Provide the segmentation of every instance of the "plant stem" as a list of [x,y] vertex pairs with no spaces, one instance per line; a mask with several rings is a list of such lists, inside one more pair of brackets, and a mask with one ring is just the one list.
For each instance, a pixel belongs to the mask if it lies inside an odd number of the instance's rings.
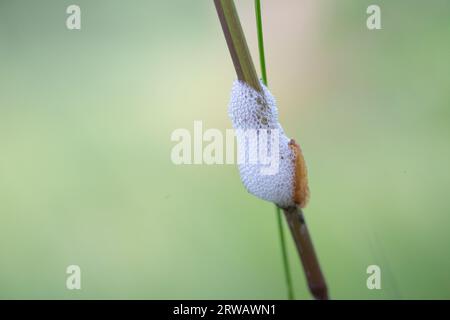
[[286,280],[287,289],[288,297],[289,300],[294,300],[294,295],[291,275],[290,271],[288,258],[285,240],[283,228],[281,209],[277,206],[276,205],[277,217],[279,232],[280,240],[282,255],[285,274]]
[[315,299],[322,300],[329,300],[328,292],[325,280],[320,267],[304,217],[301,209],[297,207],[292,207],[288,208],[283,208],[284,213],[289,226],[301,260],[308,284],[310,290]]
[[233,0],[214,0],[215,5],[228,47],[231,55],[238,79],[245,82],[259,92],[262,92],[262,90],[247,44]]
[[[245,82],[259,92],[263,92],[255,70],[240,22],[233,0],[214,0],[216,8],[233,62],[238,79]],[[322,274],[302,212],[298,207],[291,208],[282,208],[288,223],[300,257],[311,292],[316,299],[328,299],[327,289],[324,278]],[[285,270],[289,271],[286,250],[283,250],[283,260],[285,264]],[[291,278],[288,272],[286,278],[288,283],[288,290],[292,292]],[[285,248],[284,236],[281,227],[280,230],[282,247]],[[265,73],[265,63],[264,68],[263,81],[267,81]],[[260,36],[262,40],[262,31]],[[290,298],[292,293],[289,293]]]
[[263,83],[267,86],[268,85],[265,61],[264,43],[263,36],[262,21],[260,0],[255,0],[255,11],[257,23],[258,45],[259,50],[260,64],[262,79]]
[[[292,280],[290,271],[287,251],[283,227],[281,210],[276,206],[278,226],[279,228],[279,234],[285,275],[287,291],[288,299],[293,301],[294,296]],[[259,56],[262,79],[264,85],[268,86],[266,67],[265,60],[265,56],[263,34],[262,24],[261,5],[260,0],[255,0],[255,11],[257,28],[258,40]]]

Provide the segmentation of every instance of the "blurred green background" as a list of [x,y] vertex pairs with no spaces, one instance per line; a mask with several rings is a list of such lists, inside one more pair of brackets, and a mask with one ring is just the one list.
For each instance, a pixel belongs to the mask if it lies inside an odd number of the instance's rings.
[[[170,159],[172,131],[178,128],[193,129],[193,120],[202,120],[205,128],[231,128],[227,113],[229,93],[235,73],[212,1],[97,0],[51,1],[0,0],[0,298],[27,298],[246,299],[285,299],[286,293],[274,206],[249,195],[241,184],[235,165],[173,165]],[[450,188],[450,0],[417,1],[303,0],[262,0],[269,87],[278,100],[281,121],[287,133],[301,143],[308,164],[312,197],[305,214],[329,285],[332,298],[383,299],[450,298],[450,206],[448,193]],[[258,56],[253,1],[235,1],[257,67]],[[289,254],[297,299],[310,298],[297,254],[289,237]],[[369,31],[366,27],[366,9],[371,4],[381,5],[383,30]],[[66,6],[75,3],[82,8],[82,30],[66,30]],[[66,290],[66,266],[78,264],[82,271],[82,290]],[[382,269],[382,290],[368,290],[366,268],[375,263]]]

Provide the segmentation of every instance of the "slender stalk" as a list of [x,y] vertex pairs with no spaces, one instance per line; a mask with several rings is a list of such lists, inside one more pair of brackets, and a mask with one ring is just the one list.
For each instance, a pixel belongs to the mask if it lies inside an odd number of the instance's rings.
[[329,300],[328,292],[325,280],[321,270],[305,220],[301,209],[297,207],[283,208],[285,216],[289,226],[301,260],[310,290],[315,299],[324,300]]
[[277,215],[277,219],[279,230],[280,241],[283,261],[283,264],[285,273],[288,296],[289,301],[290,300],[294,300],[294,294],[292,281],[289,264],[286,246],[285,242],[285,238],[283,229],[282,216],[281,211],[279,207],[276,207]]
[[266,86],[268,85],[267,78],[266,66],[265,61],[264,42],[263,37],[262,20],[261,9],[261,5],[260,0],[255,0],[255,10],[257,25],[258,43],[260,62],[261,73],[263,82]]
[[[285,275],[288,298],[290,300],[294,299],[293,285],[291,276],[285,239],[282,220],[282,216],[280,208],[276,207],[280,241]],[[257,28],[258,40],[259,56],[262,79],[263,83],[267,86],[268,84],[266,68],[263,34],[262,24],[261,5],[260,0],[255,0],[255,11]]]
[[[214,0],[216,8],[233,62],[238,79],[244,81],[258,91],[263,92],[255,70],[235,6],[233,0]],[[291,208],[282,208],[284,212],[294,240],[303,266],[310,290],[316,299],[328,299],[328,294],[326,284],[317,259],[302,211],[296,207]],[[285,248],[284,238],[281,227],[282,244]],[[287,256],[284,251],[283,255],[283,259],[287,264]],[[287,265],[285,263],[285,271]]]
[[257,76],[256,72],[239,19],[233,0],[214,0],[215,5],[228,47],[231,55],[238,79],[245,82],[259,92],[263,92]]

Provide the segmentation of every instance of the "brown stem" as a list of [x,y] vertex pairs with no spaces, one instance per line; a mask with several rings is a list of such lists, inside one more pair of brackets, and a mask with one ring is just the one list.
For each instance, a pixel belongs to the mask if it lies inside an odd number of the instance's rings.
[[[233,62],[238,79],[245,82],[259,92],[263,91],[257,75],[247,44],[233,0],[214,0],[217,12]],[[309,287],[313,295],[317,299],[328,299],[327,287],[319,265],[305,221],[301,210],[296,208],[283,209],[300,256],[305,272]]]
[[305,220],[301,209],[296,207],[291,207],[283,209],[285,216],[289,226],[301,260],[308,284],[310,290],[315,299],[322,300],[329,300],[328,292],[325,280],[321,270]]
[[214,0],[215,5],[228,47],[231,55],[238,79],[245,82],[259,92],[262,92],[262,88],[255,69],[247,44],[233,0]]

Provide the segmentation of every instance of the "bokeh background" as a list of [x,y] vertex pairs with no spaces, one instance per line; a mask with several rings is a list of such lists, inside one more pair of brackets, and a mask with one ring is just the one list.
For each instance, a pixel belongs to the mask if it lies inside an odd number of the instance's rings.
[[[0,0],[0,298],[126,299],[286,299],[286,293],[274,206],[249,195],[241,184],[235,165],[206,165],[176,166],[170,161],[172,131],[178,128],[193,129],[193,120],[201,120],[206,128],[232,128],[226,113],[229,93],[235,73],[212,1],[97,0],[57,1]],[[262,0],[269,87],[278,100],[281,121],[287,133],[301,143],[308,163],[312,196],[306,215],[333,299],[387,299],[450,298],[450,205],[449,201],[450,177],[450,1]],[[253,1],[235,1],[256,66],[258,59]],[[309,299],[300,263],[289,237],[289,255],[297,299]],[[67,5],[80,4],[82,15],[82,31],[68,31],[65,25]],[[382,6],[382,31],[369,31],[366,27],[366,9],[371,3]],[[78,264],[82,271],[82,290],[66,290],[66,266]],[[366,268],[375,263],[382,269],[382,290],[368,290]]]

